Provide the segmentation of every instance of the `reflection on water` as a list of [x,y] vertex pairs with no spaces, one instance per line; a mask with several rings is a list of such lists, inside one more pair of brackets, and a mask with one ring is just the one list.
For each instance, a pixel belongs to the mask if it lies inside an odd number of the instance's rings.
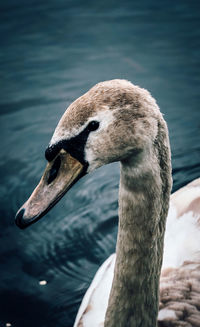
[[117,205],[119,170],[117,164],[104,167],[93,174],[82,179],[53,210],[46,215],[41,221],[24,231],[18,230],[14,224],[14,214],[27,198],[39,180],[45,166],[44,152],[59,118],[70,103],[98,81],[115,78],[125,78],[150,90],[158,102],[169,126],[172,149],[174,190],[200,175],[199,65],[199,9],[198,2],[181,1],[169,5],[169,1],[124,1],[95,2],[89,1],[54,1],[26,2],[22,0],[15,0],[0,4],[1,20],[0,34],[1,38],[0,69],[1,96],[0,100],[1,142],[0,172],[1,180],[0,188],[1,236],[0,322],[4,327],[7,322],[18,327],[38,327],[72,326],[79,303],[95,272],[102,261],[114,250],[117,230]]

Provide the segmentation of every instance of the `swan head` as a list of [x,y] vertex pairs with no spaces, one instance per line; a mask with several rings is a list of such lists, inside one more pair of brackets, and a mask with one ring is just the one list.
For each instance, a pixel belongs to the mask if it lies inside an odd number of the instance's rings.
[[40,182],[28,200],[18,211],[16,217],[16,223],[20,228],[24,228],[36,221],[49,211],[69,189],[76,181],[86,174],[106,164],[117,161],[125,161],[130,157],[137,162],[139,157],[153,144],[157,135],[158,124],[162,116],[155,101],[151,96],[148,91],[140,88],[125,80],[112,80],[99,83],[92,88],[86,93],[71,104],[63,115],[56,128],[45,154],[48,163]]

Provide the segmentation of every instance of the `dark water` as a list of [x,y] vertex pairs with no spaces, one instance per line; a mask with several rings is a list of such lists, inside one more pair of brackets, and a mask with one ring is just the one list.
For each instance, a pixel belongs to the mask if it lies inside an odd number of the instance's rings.
[[[0,323],[2,327],[8,322],[17,327],[68,327],[72,326],[79,303],[93,276],[98,267],[110,253],[114,252],[117,227],[118,164],[107,166],[81,180],[53,210],[40,221],[23,232],[14,225],[14,214],[28,197],[39,180],[45,166],[44,152],[59,118],[70,103],[98,81],[115,78],[125,78],[150,90],[158,102],[169,126],[172,149],[174,190],[200,176],[200,92],[199,82],[200,36],[199,15],[200,7],[198,1],[112,1],[36,1],[10,0],[1,2],[0,7],[1,22],[0,33],[1,46],[0,51],[0,93],[1,152],[0,161],[0,232],[1,236],[0,257]],[[39,285],[39,280],[47,280],[47,285],[43,286]]]

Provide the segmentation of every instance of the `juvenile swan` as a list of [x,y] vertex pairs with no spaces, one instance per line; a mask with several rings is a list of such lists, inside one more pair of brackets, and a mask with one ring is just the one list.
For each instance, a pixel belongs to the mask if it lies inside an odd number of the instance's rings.
[[[168,211],[171,186],[171,170],[170,149],[166,124],[155,101],[147,91],[124,80],[112,80],[97,84],[85,94],[71,104],[62,117],[55,131],[45,154],[48,164],[39,184],[23,207],[19,210],[16,216],[16,223],[21,228],[25,228],[43,216],[68,190],[76,181],[86,174],[105,164],[116,161],[120,161],[119,220],[119,226],[116,250],[116,260],[112,285],[104,323],[104,327],[149,327],[156,326],[157,322],[159,299],[159,283],[163,253],[163,245],[166,219]],[[192,319],[197,322],[197,315]],[[84,326],[82,322],[78,326]]]

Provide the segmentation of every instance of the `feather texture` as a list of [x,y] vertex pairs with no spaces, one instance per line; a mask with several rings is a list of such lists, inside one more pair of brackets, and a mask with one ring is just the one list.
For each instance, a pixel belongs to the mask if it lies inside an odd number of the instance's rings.
[[[158,327],[173,327],[177,326],[194,327],[200,327],[200,178],[195,180],[171,195],[169,213],[168,213],[165,237],[164,246],[164,255],[160,283],[160,300],[158,322]],[[100,267],[84,297],[77,315],[74,327],[103,327],[114,272],[114,268],[116,255],[112,254]]]

